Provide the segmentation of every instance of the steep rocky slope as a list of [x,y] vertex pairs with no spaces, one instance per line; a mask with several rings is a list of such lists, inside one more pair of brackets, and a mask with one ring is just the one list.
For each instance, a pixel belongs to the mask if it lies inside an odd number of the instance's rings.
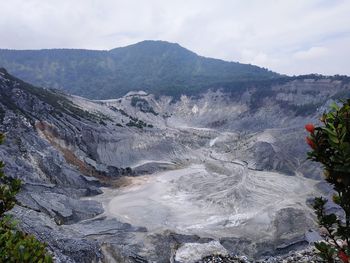
[[178,100],[165,96],[156,96],[142,92],[132,92],[116,100],[94,101],[32,86],[10,75],[2,68],[0,74],[0,115],[1,131],[6,133],[6,144],[0,149],[0,158],[6,162],[6,174],[23,179],[24,185],[18,197],[20,204],[11,212],[21,221],[20,226],[48,243],[58,262],[88,262],[102,260],[106,262],[168,262],[171,257],[176,258],[176,249],[187,243],[207,243],[215,239],[231,253],[245,254],[254,258],[281,253],[303,246],[315,237],[309,230],[314,227],[313,216],[307,200],[327,189],[320,179],[320,168],[306,161],[306,150],[303,127],[306,122],[315,120],[334,99],[350,95],[350,87],[347,79],[301,78],[267,87],[263,90],[251,87],[228,93],[223,91],[208,91],[196,97],[183,96]]

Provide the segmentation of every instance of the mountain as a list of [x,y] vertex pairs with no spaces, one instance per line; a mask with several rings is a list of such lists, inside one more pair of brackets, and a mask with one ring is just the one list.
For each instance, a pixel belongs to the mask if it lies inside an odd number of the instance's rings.
[[235,87],[241,83],[250,83],[256,81],[276,79],[282,76],[278,74],[256,66],[203,57],[196,54],[176,44],[163,41],[144,41],[136,44],[107,51],[63,49],[39,50],[0,50],[0,66],[5,67],[11,73],[35,85],[64,90],[69,93],[93,99],[101,99],[116,98],[124,95],[131,90],[141,90],[158,95],[169,95],[178,96],[182,94],[196,94],[200,91],[211,88],[216,89],[231,86]]
[[57,262],[169,262],[173,258],[192,256],[188,249],[201,245],[208,247],[213,245],[234,254],[245,254],[254,259],[284,253],[304,246],[316,238],[314,216],[309,206],[309,199],[329,190],[321,180],[321,168],[306,159],[307,146],[304,141],[305,132],[303,127],[306,122],[314,122],[335,99],[350,96],[350,82],[348,78],[334,77],[306,76],[267,85],[262,89],[255,87],[244,87],[231,93],[220,90],[204,92],[201,96],[183,96],[177,101],[168,96],[134,92],[117,99],[103,100],[91,100],[58,91],[36,87],[11,75],[4,69],[0,69],[0,130],[6,133],[6,142],[0,148],[0,159],[6,163],[5,170],[7,175],[21,179],[24,185],[18,196],[19,203],[12,212],[22,228],[47,243]]

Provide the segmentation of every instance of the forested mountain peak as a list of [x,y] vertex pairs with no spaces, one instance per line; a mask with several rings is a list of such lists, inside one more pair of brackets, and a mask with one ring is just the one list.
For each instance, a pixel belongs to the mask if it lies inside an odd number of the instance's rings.
[[144,90],[151,93],[172,95],[177,96],[181,94],[192,94],[212,88],[216,89],[229,83],[267,80],[277,78],[281,75],[260,67],[236,62],[227,62],[222,60],[203,57],[177,44],[164,41],[153,41],[147,40],[136,44],[105,51],[74,49],[17,50],[0,50],[0,66],[7,68],[9,72],[27,81],[36,85],[65,90],[70,93],[94,99],[103,99],[119,97],[132,90]]

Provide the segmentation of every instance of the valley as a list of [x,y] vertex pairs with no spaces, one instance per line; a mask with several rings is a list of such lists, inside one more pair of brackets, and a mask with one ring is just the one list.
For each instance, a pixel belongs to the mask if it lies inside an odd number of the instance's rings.
[[[0,157],[7,164],[4,172],[23,181],[23,187],[18,196],[19,205],[12,212],[25,230],[36,235],[49,244],[57,262],[87,262],[104,258],[108,262],[167,262],[176,255],[177,248],[190,244],[207,244],[215,240],[228,252],[255,258],[263,258],[302,248],[319,237],[315,232],[315,220],[309,201],[316,195],[329,193],[329,189],[321,179],[321,168],[306,160],[307,147],[304,142],[304,123],[316,119],[338,94],[349,92],[349,83],[335,80],[293,80],[286,84],[272,86],[263,94],[253,87],[233,94],[218,90],[209,90],[197,97],[183,95],[176,100],[169,96],[157,96],[140,91],[131,92],[117,99],[103,100],[92,100],[32,86],[10,75],[6,70],[2,69],[0,79],[2,117],[1,128],[6,134],[6,142],[0,152]],[[317,89],[313,96],[314,107],[310,113],[300,112],[310,101],[302,99],[308,91]]]

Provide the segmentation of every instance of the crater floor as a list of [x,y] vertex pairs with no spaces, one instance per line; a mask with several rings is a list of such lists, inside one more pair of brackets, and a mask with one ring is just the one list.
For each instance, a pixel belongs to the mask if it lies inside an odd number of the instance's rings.
[[[103,197],[106,214],[133,225],[146,227],[149,231],[156,232],[164,230],[169,230],[179,233],[196,235],[215,238],[230,237],[242,237],[254,240],[260,240],[273,239],[278,231],[276,224],[281,209],[291,208],[297,211],[310,211],[305,202],[308,196],[313,194],[315,181],[301,177],[283,175],[278,173],[250,170],[246,165],[236,162],[220,161],[211,159],[182,168],[139,177],[131,178],[128,184],[118,189],[106,189]],[[303,225],[308,226],[304,219],[309,217],[306,212],[305,217],[294,218],[297,220],[304,220]]]

